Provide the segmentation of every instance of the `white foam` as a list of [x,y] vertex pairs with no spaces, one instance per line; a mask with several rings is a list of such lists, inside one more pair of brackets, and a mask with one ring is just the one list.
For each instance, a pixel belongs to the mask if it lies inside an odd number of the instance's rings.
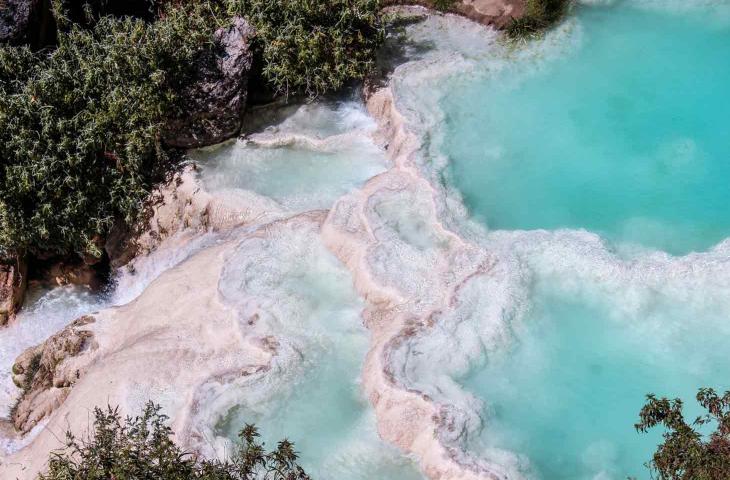
[[[478,54],[468,30],[465,42],[459,42],[460,21],[452,17],[435,16],[408,29],[408,35],[434,50],[419,51],[417,59],[397,68],[390,83],[396,107],[409,129],[423,142],[409,164],[399,157],[398,163],[415,168],[431,183],[430,188],[412,189],[394,183],[380,191],[373,185],[369,197],[368,224],[378,242],[369,249],[367,264],[373,281],[397,291],[405,305],[398,308],[423,315],[435,308],[426,326],[388,352],[388,367],[403,389],[426,393],[447,415],[438,434],[445,444],[462,448],[483,429],[482,402],[463,392],[457,380],[489,355],[506,349],[520,329],[533,281],[548,282],[564,295],[578,298],[612,312],[617,321],[631,321],[631,328],[646,329],[642,338],[653,338],[656,356],[671,355],[674,347],[710,317],[714,330],[730,334],[720,313],[730,308],[730,273],[728,241],[705,253],[676,257],[642,248],[616,254],[594,233],[576,230],[489,233],[468,218],[458,193],[440,183],[448,160],[439,154],[439,127],[445,118],[438,105],[444,88],[459,88],[458,76],[470,80],[479,75],[498,75],[508,71],[510,79],[529,74],[537,68],[549,68],[550,61],[567,54],[581,41],[581,26],[569,21],[544,39],[516,52],[498,43],[486,32],[477,33]],[[524,459],[509,452],[482,451],[483,458],[500,466],[506,479],[530,474]],[[676,165],[691,170],[702,158],[690,139],[680,139],[667,146]],[[600,467],[598,477],[609,475],[613,464],[609,448],[600,444],[586,453],[586,461]],[[488,273],[465,276],[481,259],[493,258]],[[687,355],[688,365],[698,371],[708,367],[701,355]],[[353,205],[342,209],[348,218],[333,218],[334,224],[351,224]],[[462,244],[443,232],[444,225],[472,244]],[[466,464],[476,460],[466,455],[458,459]],[[666,311],[679,311],[675,317],[666,318]]]
[[236,142],[230,142],[217,149],[208,149],[193,154],[202,167],[201,180],[206,189],[216,195],[241,191],[250,191],[274,201],[290,213],[329,208],[336,199],[387,168],[384,153],[370,140],[375,125],[360,103],[344,102],[335,104],[312,104],[286,110],[289,115],[276,124]]

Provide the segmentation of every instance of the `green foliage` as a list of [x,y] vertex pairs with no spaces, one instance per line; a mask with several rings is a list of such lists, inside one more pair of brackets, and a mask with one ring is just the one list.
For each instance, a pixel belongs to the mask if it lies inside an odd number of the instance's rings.
[[445,12],[450,10],[453,6],[456,0],[433,0],[433,5],[436,10],[443,11]]
[[379,0],[230,0],[229,12],[243,16],[249,20],[256,30],[255,47],[262,60],[263,75],[277,93],[284,95],[301,94],[312,97],[341,88],[348,81],[365,77],[373,68],[376,51],[384,39],[384,28],[381,21]]
[[563,17],[567,10],[570,4],[570,0],[527,0],[525,10],[525,14],[522,18],[516,19],[507,27],[507,34],[513,38],[519,38],[527,36],[534,35],[551,27]]
[[[662,480],[727,480],[730,476],[730,391],[720,396],[712,389],[700,389],[696,397],[698,403],[708,412],[688,425],[682,411],[683,403],[681,399],[669,400],[665,398],[658,399],[653,395],[648,395],[646,404],[641,410],[639,422],[635,426],[638,431],[645,432],[657,426],[663,426],[666,430],[663,434],[663,442],[658,448],[652,459],[648,464],[653,476]],[[705,425],[715,425],[715,430],[707,435],[699,430]]]
[[150,23],[130,18],[98,17],[89,6],[84,26],[74,24],[69,15],[62,14],[64,0],[53,0],[59,27],[59,47],[35,53],[24,47],[0,46],[0,259],[25,253],[100,255],[99,244],[117,218],[132,225],[138,218],[154,184],[162,180],[178,154],[162,145],[160,135],[164,121],[178,113],[178,93],[191,75],[196,56],[209,47],[214,29],[225,24],[233,13],[246,16],[256,29],[255,51],[264,76],[278,93],[315,96],[341,87],[350,80],[363,78],[372,68],[376,50],[383,39],[378,0],[201,0],[186,2],[149,1],[155,9],[163,9],[159,19]]
[[65,450],[51,453],[48,473],[39,476],[39,480],[131,480],[135,479],[182,480],[309,480],[308,476],[297,463],[297,455],[292,444],[286,440],[280,442],[275,450],[267,452],[258,440],[258,432],[254,426],[247,424],[239,434],[240,442],[228,461],[201,460],[181,450],[172,440],[173,432],[167,424],[168,417],[161,413],[161,407],[149,402],[140,416],[123,420],[116,409],[109,407],[105,410],[96,407],[94,414],[93,434],[89,439],[79,440],[70,433],[66,435],[67,442]]
[[23,394],[29,392],[32,387],[33,381],[36,374],[39,370],[41,365],[42,352],[38,352],[32,356],[28,366],[27,370],[24,375],[24,379],[22,387]]
[[95,239],[107,232],[116,217],[131,223],[136,220],[154,182],[160,180],[169,167],[170,153],[160,144],[160,128],[165,117],[176,108],[176,95],[197,53],[207,45],[213,25],[204,2],[195,2],[168,10],[162,19],[152,24],[129,18],[101,17],[90,30],[73,25],[59,35],[59,46],[53,50],[34,53],[24,47],[0,47],[0,256],[9,256],[24,250],[35,252],[100,254]]

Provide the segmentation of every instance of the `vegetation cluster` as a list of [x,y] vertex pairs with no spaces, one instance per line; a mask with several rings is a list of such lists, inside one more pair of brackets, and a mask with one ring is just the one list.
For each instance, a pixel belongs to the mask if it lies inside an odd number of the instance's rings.
[[339,89],[351,80],[362,79],[372,70],[377,50],[384,40],[385,32],[381,17],[379,0],[233,0],[228,2],[228,14],[243,16],[254,26],[256,33],[254,44],[265,81],[280,95],[302,95],[314,97]]
[[167,480],[309,480],[308,476],[297,463],[298,457],[293,444],[286,440],[281,441],[273,451],[267,451],[259,440],[258,430],[252,425],[246,425],[239,434],[239,442],[227,460],[203,460],[182,450],[173,440],[173,432],[167,424],[168,418],[162,413],[159,405],[148,403],[140,416],[122,419],[117,408],[95,409],[93,425],[89,438],[79,439],[69,432],[66,436],[65,449],[51,453],[48,471],[39,476],[39,480],[123,480],[144,479]]
[[364,77],[372,68],[375,52],[384,38],[377,0],[195,0],[188,2],[150,2],[150,8],[159,13],[150,21],[140,18],[96,15],[100,7],[87,8],[84,22],[75,20],[62,0],[55,0],[53,10],[58,28],[57,45],[34,52],[27,46],[0,46],[0,257],[55,254],[100,257],[103,240],[116,220],[132,225],[139,219],[153,186],[164,178],[181,154],[165,145],[160,133],[167,119],[181,111],[179,93],[192,77],[196,59],[211,46],[214,29],[230,25],[233,15],[242,15],[257,29],[253,50],[264,83],[278,94],[316,96],[339,88],[349,81]]
[[166,115],[175,110],[177,91],[189,72],[195,56],[205,45],[211,33],[203,3],[186,8],[171,8],[163,19],[149,24],[137,19],[100,17],[90,29],[66,21],[60,5],[56,11],[57,22],[61,27],[56,48],[35,52],[26,47],[0,46],[0,255],[7,256],[27,251],[37,254],[66,254],[73,252],[100,257],[99,238],[107,232],[116,217],[131,223],[136,219],[153,183],[163,178],[173,154],[160,143],[160,128]]
[[553,26],[563,18],[570,6],[572,0],[526,0],[524,16],[518,19],[514,19],[507,29],[507,34],[512,38],[519,38],[532,36],[548,29]]
[[685,418],[683,411],[684,404],[681,399],[658,398],[653,395],[648,395],[646,404],[640,412],[640,420],[635,426],[639,432],[645,432],[655,427],[664,427],[663,440],[647,465],[652,473],[652,477],[661,480],[726,480],[730,478],[730,391],[720,395],[712,389],[704,388],[699,390],[695,400],[707,412],[689,423]]

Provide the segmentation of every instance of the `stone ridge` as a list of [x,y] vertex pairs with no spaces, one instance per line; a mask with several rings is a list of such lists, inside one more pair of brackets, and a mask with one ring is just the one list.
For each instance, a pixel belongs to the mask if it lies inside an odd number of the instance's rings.
[[[526,8],[526,0],[455,0],[446,13],[454,13],[481,24],[492,26],[498,29],[505,29],[515,20],[524,16]],[[435,10],[440,10],[436,5],[436,1],[432,0],[381,0],[384,7],[394,6],[411,5],[421,6]]]
[[62,403],[68,395],[71,387],[82,375],[83,367],[74,368],[66,361],[88,349],[92,350],[96,348],[92,340],[93,334],[89,329],[89,325],[95,322],[95,317],[86,315],[76,320],[68,326],[39,345],[29,348],[20,355],[13,366],[13,382],[24,391],[18,402],[11,413],[14,426],[20,432],[27,433]]

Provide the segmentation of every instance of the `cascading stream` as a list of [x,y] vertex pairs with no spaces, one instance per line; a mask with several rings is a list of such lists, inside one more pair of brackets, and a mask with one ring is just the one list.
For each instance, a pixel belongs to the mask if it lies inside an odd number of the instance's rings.
[[[101,395],[91,382],[124,367],[138,373],[138,352],[151,355],[144,371],[111,385],[114,399],[133,409],[154,393],[168,410],[182,439],[204,454],[224,454],[242,423],[257,422],[268,445],[285,436],[294,441],[312,478],[405,480],[425,476],[448,479],[617,479],[647,476],[642,464],[656,445],[657,435],[640,436],[632,430],[645,393],[688,396],[699,386],[730,387],[723,347],[729,335],[730,249],[726,204],[728,106],[730,11],[722,1],[664,2],[631,0],[581,5],[570,19],[543,38],[515,46],[501,42],[495,32],[454,16],[433,15],[410,24],[388,47],[400,59],[387,86],[369,101],[372,119],[358,100],[290,107],[260,118],[261,130],[245,139],[191,154],[199,169],[190,180],[208,203],[191,198],[191,208],[204,203],[199,229],[184,229],[135,263],[135,272],[121,272],[115,290],[102,297],[71,288],[53,290],[30,302],[16,324],[0,334],[0,364],[7,373],[16,355],[83,314],[102,309],[93,328],[99,344],[77,385],[51,422],[74,417],[71,402]],[[0,375],[0,406],[7,411],[17,393],[8,374]],[[53,439],[38,430],[18,443],[4,442],[11,453],[38,436],[38,451]],[[119,335],[133,354],[115,351]]]
[[[699,387],[729,388],[728,361],[723,353],[728,337],[729,282],[728,249],[727,129],[730,28],[730,9],[722,2],[687,2],[680,4],[628,1],[577,7],[575,17],[544,38],[521,48],[492,44],[487,57],[469,47],[468,40],[452,46],[435,61],[421,63],[418,75],[401,75],[394,83],[400,111],[412,112],[410,120],[429,134],[420,155],[421,171],[443,187],[448,210],[443,221],[492,253],[506,270],[500,282],[512,298],[505,302],[483,279],[475,279],[458,295],[454,312],[443,315],[442,326],[413,341],[405,372],[410,385],[455,408],[470,440],[463,444],[472,454],[511,469],[510,478],[523,476],[547,479],[597,479],[649,478],[644,465],[660,438],[658,431],[641,437],[633,428],[646,393],[683,397],[689,404]],[[470,366],[435,351],[443,344],[464,345]],[[466,392],[454,393],[453,380],[464,386]],[[698,412],[689,406],[688,418]],[[475,354],[474,337],[481,343]]]

